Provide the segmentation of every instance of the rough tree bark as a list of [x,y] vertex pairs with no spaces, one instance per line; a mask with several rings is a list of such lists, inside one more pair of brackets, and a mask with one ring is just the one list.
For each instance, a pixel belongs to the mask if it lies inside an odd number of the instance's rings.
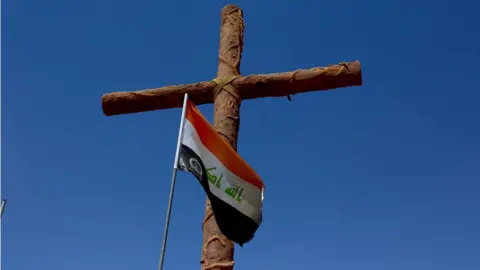
[[[233,76],[240,75],[240,66],[241,56],[243,49],[243,30],[244,26],[242,10],[238,7],[233,5],[226,5],[221,12],[221,22],[220,39],[217,77]],[[203,228],[203,246],[201,264],[201,270],[224,270],[233,269],[234,261],[234,244],[223,235],[219,229],[212,212],[210,201],[207,198]],[[240,119],[239,115],[240,111],[241,99],[237,98],[241,95],[237,90],[233,88],[237,93],[230,93],[226,91],[221,91],[217,93],[214,101],[214,126],[218,133],[236,150]]]

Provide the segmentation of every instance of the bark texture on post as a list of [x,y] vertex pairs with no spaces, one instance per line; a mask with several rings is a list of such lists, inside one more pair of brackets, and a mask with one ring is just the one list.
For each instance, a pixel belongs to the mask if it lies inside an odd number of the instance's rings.
[[[241,56],[243,49],[243,30],[244,26],[242,10],[238,7],[233,5],[226,5],[221,12],[221,23],[218,68],[217,77],[231,76],[240,75],[240,66]],[[205,216],[203,227],[203,241],[201,265],[201,270],[229,270],[233,269],[234,261],[234,244],[223,235],[219,229],[212,212],[210,201],[207,198]],[[235,93],[231,94],[225,91],[220,91],[216,96],[214,102],[214,126],[218,133],[235,149],[237,148],[237,142],[240,120],[239,115],[241,99],[236,98],[241,96],[237,89]]]

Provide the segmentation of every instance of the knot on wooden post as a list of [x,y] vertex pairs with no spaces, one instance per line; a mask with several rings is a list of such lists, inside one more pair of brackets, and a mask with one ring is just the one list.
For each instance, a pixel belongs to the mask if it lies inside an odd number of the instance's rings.
[[215,100],[218,95],[222,90],[225,91],[235,98],[239,102],[241,102],[241,97],[239,94],[238,90],[234,88],[231,84],[234,80],[240,77],[241,76],[224,76],[222,77],[218,77],[212,80],[216,85],[214,88],[213,93],[213,101],[216,101]]
[[204,270],[217,269],[231,269],[234,265],[234,261],[229,261],[231,262],[226,262],[212,263],[205,266]]
[[207,257],[207,249],[209,244],[215,241],[218,241],[224,248],[227,244],[219,236],[215,235],[214,235],[207,240],[203,246],[202,251],[202,255],[200,263],[204,265],[203,270],[214,269],[231,269],[234,265],[234,261],[230,260],[222,262],[210,262]]

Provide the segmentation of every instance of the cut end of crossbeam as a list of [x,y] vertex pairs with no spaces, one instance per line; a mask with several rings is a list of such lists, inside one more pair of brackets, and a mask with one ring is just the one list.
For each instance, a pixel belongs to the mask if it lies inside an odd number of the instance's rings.
[[[117,105],[118,103],[115,98],[120,92],[116,93],[112,93],[104,94],[101,99],[102,110],[105,116],[110,116],[120,114],[122,114],[122,109],[124,108]],[[126,103],[121,101],[120,101],[122,103]]]
[[351,86],[362,86],[363,84],[363,79],[361,65],[360,61],[354,61],[350,63],[346,63],[349,68],[351,71],[354,78],[356,78],[356,84]]
[[359,60],[348,63],[341,63],[336,66],[344,66],[346,69],[347,75],[350,80],[351,81],[345,80],[345,84],[347,84],[343,87],[357,86],[361,86],[363,85],[363,81],[361,65],[360,61],[357,61]]
[[114,109],[111,105],[116,103],[112,100],[112,95],[116,94],[114,93],[107,93],[109,94],[104,94],[101,99],[102,110],[105,116],[111,116],[117,114],[119,115],[117,106],[113,106],[115,107],[115,111]]

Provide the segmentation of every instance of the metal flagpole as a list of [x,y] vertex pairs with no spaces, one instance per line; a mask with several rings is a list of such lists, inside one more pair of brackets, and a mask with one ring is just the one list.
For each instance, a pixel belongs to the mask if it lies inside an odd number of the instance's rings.
[[1,270],[2,267],[1,266],[2,265],[1,262],[1,233],[3,222],[2,223],[3,219],[3,215],[5,208],[7,200],[5,199],[3,200],[2,200],[0,208],[0,269]]
[[3,216],[3,215],[5,207],[7,200],[5,199],[3,200],[2,200],[0,208],[0,220]]
[[188,98],[188,94],[185,94],[184,99],[180,125],[178,138],[176,151],[173,169],[173,174],[171,183],[169,199],[167,209],[166,220],[165,222],[164,233],[161,250],[159,264],[158,269],[161,270],[163,269],[164,259],[168,234],[169,225],[172,205],[173,199],[176,180],[176,175],[178,164],[179,156],[183,135],[184,124],[186,111],[186,107]]

